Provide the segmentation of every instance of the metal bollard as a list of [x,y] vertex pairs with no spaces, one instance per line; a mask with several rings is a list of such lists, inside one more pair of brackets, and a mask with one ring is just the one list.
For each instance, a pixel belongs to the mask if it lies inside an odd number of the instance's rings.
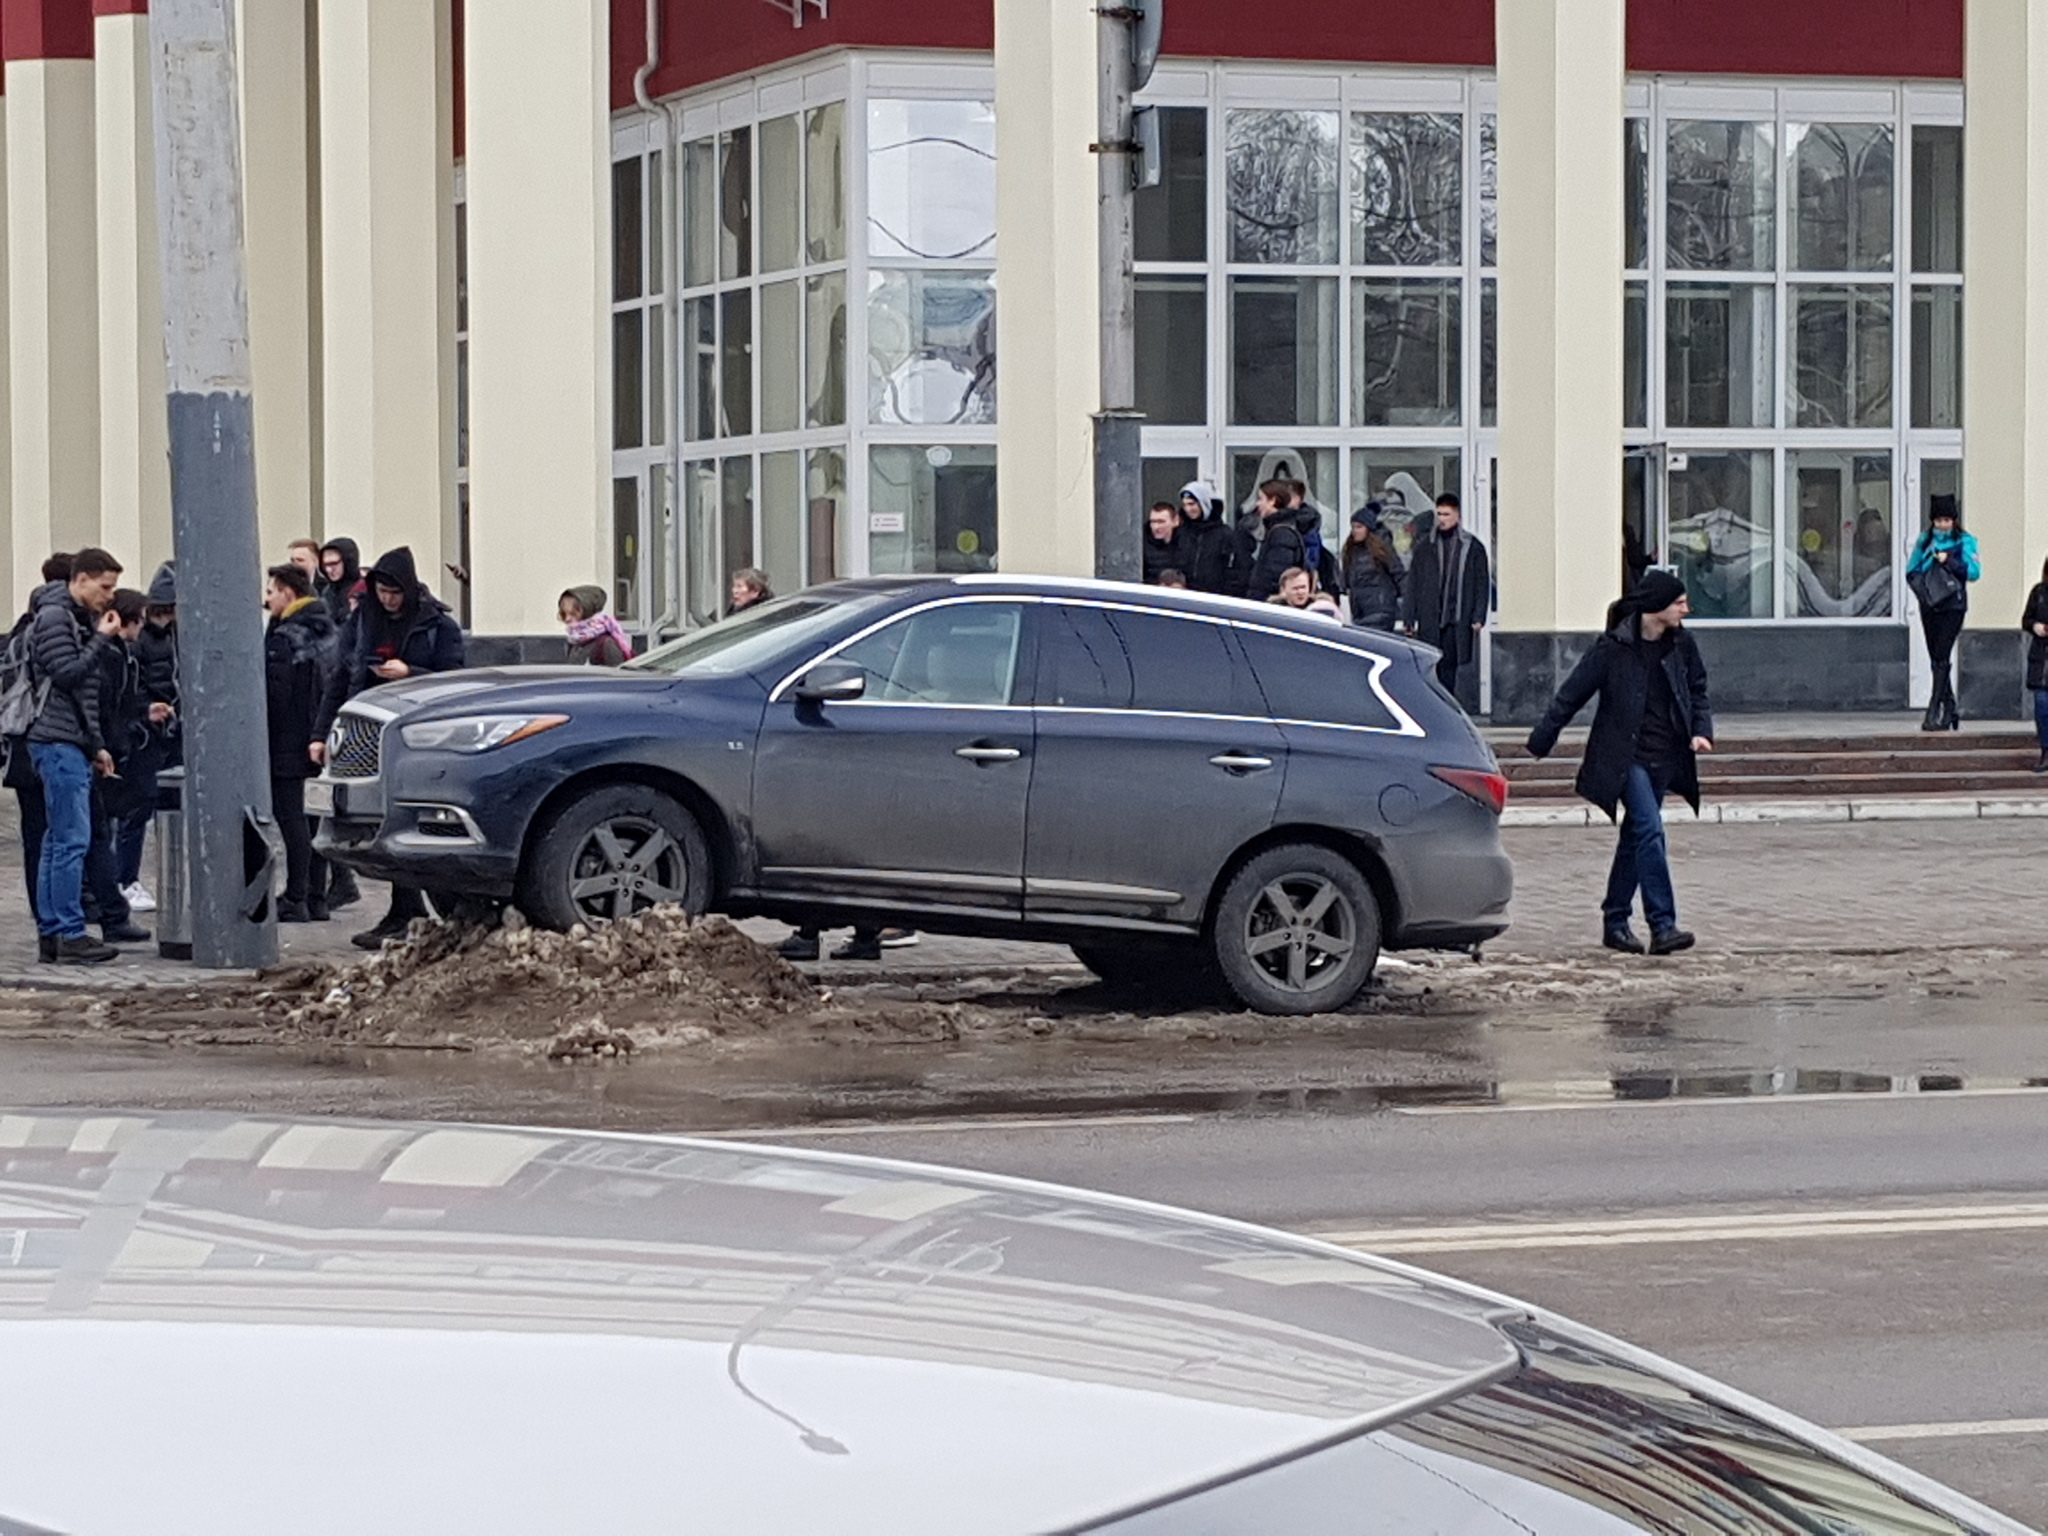
[[158,773],[155,830],[158,866],[156,928],[161,958],[190,961],[193,955],[188,828],[183,803],[186,770],[181,765]]

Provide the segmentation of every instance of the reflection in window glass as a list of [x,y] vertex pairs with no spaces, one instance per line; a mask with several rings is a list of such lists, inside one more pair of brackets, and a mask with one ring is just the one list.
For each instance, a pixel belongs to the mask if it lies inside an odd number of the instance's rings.
[[1481,114],[1479,136],[1480,158],[1479,214],[1481,245],[1480,261],[1483,266],[1492,267],[1498,264],[1498,119],[1496,113]]
[[844,425],[846,418],[847,317],[844,273],[835,271],[806,279],[806,424],[813,427]]
[[1668,557],[1686,584],[1695,618],[1768,618],[1775,614],[1772,575],[1773,527],[1773,455],[1768,451],[1692,451],[1687,454],[1685,468],[1672,468],[1668,475]]
[[642,345],[643,310],[630,309],[612,315],[614,447],[618,449],[638,448],[643,440]]
[[1308,502],[1321,512],[1325,539],[1334,548],[1341,521],[1338,509],[1338,449],[1327,447],[1266,446],[1248,445],[1228,450],[1230,499],[1225,516],[1231,520],[1255,511],[1257,487],[1271,479],[1298,479],[1308,487]]
[[1338,372],[1337,285],[1335,278],[1239,276],[1230,279],[1231,341],[1230,415],[1233,422],[1248,424],[1334,424],[1337,419]]
[[761,432],[791,431],[802,425],[799,376],[803,361],[800,338],[800,284],[793,280],[761,286]]
[[1673,267],[1706,270],[1767,271],[1776,266],[1775,233],[1774,128],[1770,123],[1675,120],[1668,125],[1666,181],[1668,264]]
[[1235,109],[1227,114],[1227,191],[1230,220],[1230,261],[1278,264],[1335,264],[1339,258],[1339,114],[1333,112]]
[[840,570],[839,555],[843,508],[847,505],[846,453],[842,448],[812,449],[807,456],[805,489],[807,514],[805,548],[807,584],[836,580]]
[[1352,391],[1354,424],[1379,426],[1454,425],[1461,419],[1460,316],[1462,285],[1458,280],[1357,279],[1352,285]]
[[612,196],[613,300],[620,301],[640,298],[643,288],[642,159],[636,156],[613,163],[612,168]]
[[752,372],[752,290],[744,289],[722,293],[719,297],[721,328],[720,353],[720,436],[747,436],[753,429]]
[[719,568],[718,551],[719,482],[716,461],[700,460],[683,465],[684,535],[687,582],[685,617],[691,626],[709,624],[719,618],[726,595],[726,583]]
[[845,253],[844,103],[835,102],[812,110],[806,114],[804,199],[806,254],[813,263],[843,260]]
[[1794,201],[1788,258],[1791,269],[1820,272],[1890,270],[1893,254],[1894,167],[1893,128],[1888,124],[1788,124],[1788,147],[1794,163]]
[[797,117],[787,115],[760,124],[760,206],[759,213],[761,269],[764,273],[783,271],[799,264],[800,172],[801,144]]
[[685,301],[679,343],[684,355],[681,360],[684,432],[686,440],[699,441],[713,438],[717,432],[717,381],[716,298],[708,296]]
[[465,470],[469,463],[469,389],[468,338],[462,335],[456,341],[455,376],[457,467]]
[[804,584],[803,546],[806,514],[801,452],[763,453],[760,465],[760,568],[769,576],[771,588],[780,595],[794,592]]
[[1911,200],[1912,225],[1911,234],[1912,271],[1958,273],[1962,270],[1963,205],[1963,130],[1960,126],[1919,125],[1912,131]]
[[1623,317],[1623,381],[1624,427],[1647,427],[1649,381],[1648,352],[1648,291],[1645,282],[1625,283]]
[[1800,450],[1787,455],[1786,569],[1796,590],[1788,607],[1796,617],[1863,618],[1888,616],[1892,611],[1893,569],[1893,512],[1891,454],[1882,453]]
[[869,274],[869,421],[879,424],[984,424],[996,421],[995,298],[993,281],[988,273],[888,270]]
[[1624,263],[1629,270],[1640,270],[1649,266],[1649,124],[1646,118],[1629,118],[1624,121]]
[[1481,281],[1479,409],[1481,427],[1491,427],[1497,425],[1498,403],[1498,319],[1497,279],[1488,278]]
[[1911,424],[1914,428],[1961,429],[1962,359],[1962,290],[1959,285],[1915,286],[1912,291],[1912,329],[1910,342]]
[[1176,455],[1164,457],[1144,457],[1141,467],[1141,489],[1144,505],[1149,508],[1153,503],[1163,500],[1178,506],[1182,487],[1203,477],[1197,457]]
[[1773,291],[1768,285],[1671,283],[1667,291],[1667,422],[1674,427],[1768,426],[1774,423],[1774,362]]
[[946,262],[996,255],[995,119],[993,106],[986,102],[877,100],[868,104],[868,242],[870,255]]
[[683,147],[683,279],[686,287],[704,286],[716,280],[718,238],[715,145],[709,138],[691,142]]
[[881,629],[836,653],[835,660],[861,667],[867,675],[866,699],[881,702],[972,705],[1006,705],[1012,698],[1022,625],[1022,606],[990,603],[961,603],[922,611]]
[[1351,113],[1349,139],[1351,260],[1360,265],[1455,266],[1461,260],[1463,141],[1461,115],[1453,113]]
[[1200,276],[1139,275],[1135,281],[1136,403],[1151,424],[1203,424],[1207,415],[1207,343],[1206,280]]
[[1230,679],[1239,671],[1224,625],[1158,615],[1111,611],[1104,615],[1118,638],[1131,673],[1131,706],[1134,710],[1173,713],[1206,713],[1219,711],[1219,680]]
[[612,611],[623,622],[633,622],[641,617],[638,603],[639,585],[638,579],[639,485],[637,477],[616,477],[613,482],[614,496],[612,515]]
[[721,607],[729,598],[729,578],[734,571],[755,565],[753,460],[748,455],[723,459],[720,468],[720,549]]
[[1353,500],[1361,504],[1372,498],[1383,502],[1383,524],[1405,561],[1416,543],[1432,527],[1434,500],[1443,493],[1461,494],[1461,453],[1455,448],[1376,446],[1352,450]]
[[1240,629],[1236,638],[1245,651],[1270,716],[1283,721],[1307,721],[1385,731],[1399,730],[1399,722],[1371,684],[1374,667],[1370,659],[1278,634],[1248,629]]
[[890,445],[871,448],[869,459],[869,568],[874,574],[986,572],[996,569],[996,449],[987,445]]
[[1206,261],[1207,145],[1207,112],[1200,108],[1174,107],[1158,109],[1163,166],[1160,184],[1135,192],[1133,211],[1136,259],[1140,261]]
[[1787,289],[1792,356],[1790,409],[1795,427],[1884,428],[1892,423],[1892,289],[1874,286],[1792,285]]
[[674,618],[671,575],[677,569],[676,518],[665,465],[657,463],[648,467],[649,531],[646,538],[648,566],[646,613],[641,617],[650,624],[671,622]]
[[718,240],[718,270],[720,279],[736,279],[752,274],[752,130],[744,127],[719,135]]
[[669,428],[670,382],[665,349],[665,305],[656,304],[646,309],[645,332],[648,361],[646,376],[646,437],[648,446],[660,446],[666,442]]

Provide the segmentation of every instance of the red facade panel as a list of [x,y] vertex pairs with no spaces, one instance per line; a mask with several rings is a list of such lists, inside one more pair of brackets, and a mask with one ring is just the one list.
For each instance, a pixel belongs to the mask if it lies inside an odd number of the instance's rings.
[[1163,47],[1170,54],[1193,57],[1249,58],[1485,67],[1493,64],[1495,0],[1295,0],[1277,8],[1270,0],[1170,0]]
[[0,51],[7,61],[46,59],[90,59],[93,54],[93,0],[0,0]]
[[1960,79],[1963,71],[1965,0],[1714,0],[1628,0],[1627,62],[1630,70],[1648,73],[1710,73]]
[[95,16],[126,15],[138,15],[147,14],[150,8],[149,0],[92,0],[92,11]]

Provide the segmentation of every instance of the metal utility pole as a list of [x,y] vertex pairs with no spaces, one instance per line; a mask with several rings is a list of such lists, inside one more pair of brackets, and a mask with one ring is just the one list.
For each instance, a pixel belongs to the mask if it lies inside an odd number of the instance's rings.
[[1098,225],[1101,337],[1101,407],[1094,417],[1094,459],[1096,575],[1107,580],[1138,581],[1142,575],[1142,414],[1135,409],[1135,324],[1133,207],[1137,145],[1132,130],[1132,97],[1149,77],[1157,51],[1163,0],[1098,4],[1098,142],[1091,146],[1098,158]]
[[257,615],[262,567],[256,508],[234,0],[153,0],[150,17],[159,227],[164,305],[174,545],[178,564],[178,629],[194,958],[201,967],[230,968],[270,965],[278,956],[271,887],[277,837],[271,814],[264,669]]

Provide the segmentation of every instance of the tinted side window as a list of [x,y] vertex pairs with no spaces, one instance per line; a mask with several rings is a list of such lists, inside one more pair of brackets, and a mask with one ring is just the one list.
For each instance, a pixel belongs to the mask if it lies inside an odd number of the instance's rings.
[[1401,723],[1370,685],[1374,659],[1357,652],[1319,645],[1273,633],[1241,630],[1237,638],[1245,648],[1273,718],[1397,730]]
[[866,699],[883,702],[998,705],[1010,702],[1019,646],[1022,610],[1014,605],[962,603],[925,610],[889,625],[841,651],[834,659],[861,666],[868,675]]
[[1035,700],[1039,705],[1072,708],[1129,709],[1132,695],[1131,670],[1124,645],[1100,609],[1047,605],[1036,610],[1040,624],[1038,678]]
[[1109,610],[1106,617],[1126,653],[1132,679],[1132,707],[1139,710],[1224,715],[1245,713],[1245,702],[1239,680],[1240,668],[1224,625],[1189,619]]

